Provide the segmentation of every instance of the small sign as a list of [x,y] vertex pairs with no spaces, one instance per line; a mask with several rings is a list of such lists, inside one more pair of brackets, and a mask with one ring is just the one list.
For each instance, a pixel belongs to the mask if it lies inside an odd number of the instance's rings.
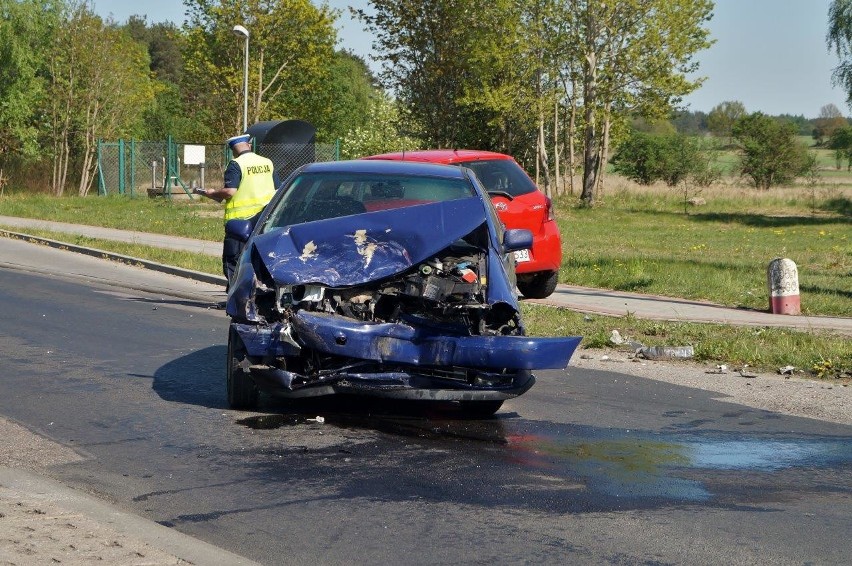
[[201,165],[205,163],[205,145],[184,145],[184,165]]

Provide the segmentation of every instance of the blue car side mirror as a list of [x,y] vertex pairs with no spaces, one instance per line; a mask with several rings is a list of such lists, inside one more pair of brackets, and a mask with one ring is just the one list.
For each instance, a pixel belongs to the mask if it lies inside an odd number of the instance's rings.
[[533,244],[533,236],[531,231],[526,229],[509,229],[504,232],[503,245],[505,252],[510,252],[525,249],[531,249]]
[[249,238],[254,228],[256,218],[249,219],[236,219],[230,220],[225,223],[225,231],[226,235],[245,243]]

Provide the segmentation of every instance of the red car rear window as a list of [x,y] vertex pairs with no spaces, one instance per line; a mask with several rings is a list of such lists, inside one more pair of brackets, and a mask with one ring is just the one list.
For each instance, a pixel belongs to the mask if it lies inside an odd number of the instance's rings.
[[479,160],[464,162],[456,164],[472,169],[489,193],[504,193],[513,197],[532,192],[538,190],[535,184],[516,162],[505,159],[496,160]]

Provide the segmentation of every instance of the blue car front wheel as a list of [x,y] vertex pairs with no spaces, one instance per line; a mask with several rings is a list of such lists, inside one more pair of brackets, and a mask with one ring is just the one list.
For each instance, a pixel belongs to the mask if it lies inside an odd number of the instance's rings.
[[229,406],[233,409],[245,410],[255,408],[258,403],[259,392],[250,375],[240,367],[240,363],[245,356],[245,348],[237,332],[231,326],[229,330],[226,369],[227,397]]

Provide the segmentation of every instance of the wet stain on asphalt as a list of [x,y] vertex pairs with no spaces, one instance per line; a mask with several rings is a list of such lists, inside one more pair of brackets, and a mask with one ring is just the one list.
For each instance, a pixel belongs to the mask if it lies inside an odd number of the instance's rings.
[[360,430],[370,430],[401,437],[438,440],[445,439],[455,439],[504,445],[508,442],[501,422],[496,420],[440,420],[419,416],[362,414],[358,413],[326,413],[321,418],[307,414],[273,414],[256,416],[238,420],[237,424],[256,430],[271,430],[289,426],[320,424],[330,425],[341,429]]
[[823,439],[793,438],[781,440],[760,437],[743,439],[742,435],[710,433],[682,435],[675,434],[663,435],[626,434],[622,437],[598,438],[561,438],[539,435],[511,437],[509,447],[526,466],[549,469],[551,473],[566,473],[586,477],[594,489],[612,496],[655,497],[703,502],[712,496],[701,481],[685,477],[695,471],[708,472],[728,472],[732,471],[768,473],[797,468],[818,468],[852,465],[852,442],[848,439]]
[[[395,436],[440,443],[450,441],[468,446],[481,445],[506,466],[513,467],[530,474],[541,474],[570,481],[582,480],[587,491],[608,498],[660,499],[699,502],[712,500],[714,495],[707,486],[711,476],[738,474],[771,474],[786,471],[852,466],[852,439],[845,437],[821,437],[709,431],[695,430],[700,421],[691,421],[658,433],[609,429],[527,421],[505,413],[494,419],[472,420],[461,418],[458,414],[387,411],[380,410],[359,412],[306,412],[260,415],[237,420],[238,424],[256,430],[272,430],[284,427],[329,426],[345,430],[368,430]],[[726,416],[735,418],[745,416],[732,413]],[[681,416],[679,410],[670,416]]]

